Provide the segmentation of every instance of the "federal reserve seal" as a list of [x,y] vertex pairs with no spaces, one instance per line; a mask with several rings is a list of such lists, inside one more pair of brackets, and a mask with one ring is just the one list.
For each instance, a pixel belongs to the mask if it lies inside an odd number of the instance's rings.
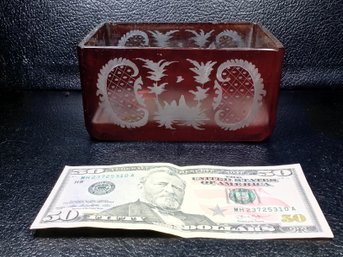
[[229,199],[238,204],[247,204],[251,203],[256,199],[256,195],[254,191],[249,189],[241,188],[238,188],[230,190],[229,195]]
[[107,194],[111,192],[115,189],[115,184],[109,181],[102,181],[95,183],[91,185],[88,189],[88,192],[95,195],[103,195]]

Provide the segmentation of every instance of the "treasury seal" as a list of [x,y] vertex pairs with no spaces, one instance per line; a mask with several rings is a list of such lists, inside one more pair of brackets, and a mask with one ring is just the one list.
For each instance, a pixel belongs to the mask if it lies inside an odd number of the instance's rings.
[[95,183],[91,185],[88,189],[88,192],[95,195],[103,195],[107,194],[111,192],[115,189],[115,184],[109,181],[102,181]]
[[237,188],[229,191],[229,199],[238,204],[247,204],[251,203],[256,199],[256,195],[254,191],[249,189],[241,188]]

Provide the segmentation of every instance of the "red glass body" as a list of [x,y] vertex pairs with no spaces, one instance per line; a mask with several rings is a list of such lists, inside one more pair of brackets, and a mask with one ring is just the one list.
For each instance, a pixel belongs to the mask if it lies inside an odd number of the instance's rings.
[[247,23],[211,24],[200,23],[182,24],[124,24],[104,23],[93,30],[80,44],[78,48],[85,121],[88,132],[93,137],[100,140],[144,140],[183,141],[261,141],[271,135],[275,122],[284,49],[281,43],[264,28],[256,24]]

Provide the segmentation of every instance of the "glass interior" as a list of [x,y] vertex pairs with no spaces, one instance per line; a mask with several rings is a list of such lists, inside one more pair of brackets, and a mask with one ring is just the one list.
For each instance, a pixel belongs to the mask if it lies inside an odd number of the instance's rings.
[[281,43],[268,32],[267,30],[256,24],[250,23],[188,23],[190,24],[170,23],[165,24],[157,23],[105,23],[89,35],[81,44],[83,46],[120,47],[148,47],[171,48],[204,48],[210,49],[233,48],[278,48],[282,47]]

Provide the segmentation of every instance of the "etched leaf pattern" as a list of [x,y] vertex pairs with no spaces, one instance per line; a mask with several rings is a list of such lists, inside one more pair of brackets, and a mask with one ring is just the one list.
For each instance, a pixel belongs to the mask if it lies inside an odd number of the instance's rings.
[[152,61],[152,60],[140,58],[138,58],[136,59],[143,61],[145,64],[142,66],[149,69],[151,71],[147,72],[151,75],[146,78],[148,78],[156,82],[160,81],[162,77],[166,76],[166,74],[164,73],[166,70],[165,68],[169,65],[175,62],[174,61],[170,62],[169,62],[165,60],[161,60],[157,62]]
[[212,30],[206,33],[201,29],[200,32],[198,32],[194,30],[186,30],[194,35],[195,36],[191,38],[198,47],[205,47],[209,40],[209,38],[214,30]]
[[188,91],[194,95],[194,100],[199,102],[198,103],[207,98],[208,94],[207,93],[209,89],[210,88],[204,88],[205,84],[210,81],[210,75],[216,62],[209,61],[205,63],[204,62],[200,62],[200,63],[194,60],[188,59],[186,60],[195,66],[189,69],[194,72],[196,74],[194,78],[197,83],[201,84],[201,86],[196,86],[196,90],[190,90]]
[[170,42],[171,37],[172,39],[172,34],[173,34],[179,31],[178,30],[174,30],[163,33],[159,31],[155,30],[156,31],[149,31],[154,38],[158,47],[165,47],[169,46]]
[[197,76],[194,76],[196,82],[197,82],[203,85],[209,81],[210,81],[209,76],[213,69],[213,66],[217,63],[215,62],[209,61],[205,63],[204,62],[200,62],[200,63],[194,60],[188,59],[186,60],[188,61],[194,65],[194,67],[189,70],[193,71],[196,75]]

